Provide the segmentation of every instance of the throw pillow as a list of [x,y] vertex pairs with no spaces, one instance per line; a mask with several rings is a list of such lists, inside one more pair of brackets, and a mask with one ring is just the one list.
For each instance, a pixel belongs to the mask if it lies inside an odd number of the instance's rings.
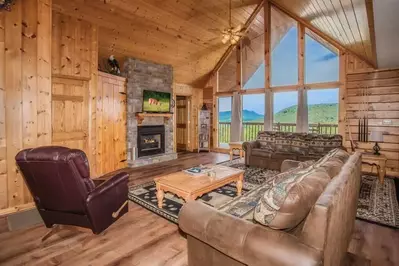
[[306,217],[310,210],[317,200],[330,180],[329,176],[325,169],[321,168],[314,169],[313,166],[307,168],[280,174],[276,178],[272,187],[268,189],[260,199],[254,211],[254,219],[259,223],[270,227],[274,229],[290,229],[295,227]]

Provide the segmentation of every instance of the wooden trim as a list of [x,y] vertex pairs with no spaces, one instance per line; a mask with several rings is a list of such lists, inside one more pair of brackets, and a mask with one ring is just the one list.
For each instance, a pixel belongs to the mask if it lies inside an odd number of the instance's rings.
[[237,46],[236,53],[236,91],[240,91],[242,87],[241,88],[242,80],[242,66],[241,61],[242,63],[241,43],[241,40],[240,40]]
[[305,81],[305,28],[303,24],[298,23],[298,85],[303,88]]
[[217,97],[226,97],[233,96],[233,92],[216,92],[214,95]]
[[264,88],[260,88],[258,89],[253,89],[241,90],[240,89],[239,94],[243,95],[256,94],[263,94],[265,93],[265,89]]
[[349,49],[344,46],[333,38],[329,36],[314,26],[309,22],[295,14],[290,11],[277,2],[277,0],[269,0],[270,2],[273,6],[289,16],[312,31],[331,44],[335,46],[340,50],[344,51],[348,50],[352,53],[366,62],[375,68],[376,67],[374,63],[370,62],[370,60],[359,54],[351,49]]
[[9,216],[7,215],[13,214],[18,212],[30,210],[35,208],[35,203],[33,202],[29,202],[31,203],[22,204],[14,207],[10,207],[5,209],[1,209],[0,212],[0,217]]
[[342,82],[340,81],[338,82],[331,82],[317,83],[305,84],[305,87],[308,89],[324,89],[337,88],[341,86],[342,84]]
[[298,84],[294,85],[292,85],[280,86],[272,87],[270,88],[272,92],[289,91],[294,91],[299,89],[300,87],[300,85]]
[[339,111],[338,116],[339,114],[338,121],[338,134],[339,134],[344,137],[343,138],[343,143],[345,143],[346,139],[345,129],[346,127],[346,73],[346,61],[347,57],[345,52],[341,51],[340,50],[339,57],[339,78],[341,85],[339,88]]
[[119,76],[104,72],[98,71],[98,75],[103,77],[110,78],[118,80],[122,82],[126,82],[126,78],[124,77]]
[[90,77],[76,76],[69,75],[57,74],[52,74],[52,77],[55,78],[68,79],[77,80],[86,81],[90,81]]
[[63,95],[53,94],[52,96],[52,100],[55,101],[65,101],[80,102],[84,102],[84,97],[82,96]]
[[[218,62],[215,66],[211,72],[211,76],[217,72],[219,70],[230,55],[234,48],[237,44],[235,45],[230,45],[226,51]],[[244,33],[246,33],[254,20],[263,6],[263,2],[265,1],[260,2],[258,5],[255,9],[251,15],[248,19],[244,26]]]

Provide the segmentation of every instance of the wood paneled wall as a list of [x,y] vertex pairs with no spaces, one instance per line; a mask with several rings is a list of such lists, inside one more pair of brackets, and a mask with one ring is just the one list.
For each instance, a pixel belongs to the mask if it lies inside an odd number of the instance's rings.
[[[355,73],[347,72],[346,87],[346,114],[352,134],[352,138],[356,141],[358,138],[358,120],[362,115],[360,111],[362,102],[366,100],[364,97],[368,97],[369,106],[368,107],[369,131],[380,131],[384,132],[384,142],[380,144],[382,154],[386,155],[388,159],[387,166],[387,174],[399,177],[399,69],[377,70],[366,70],[357,69]],[[358,142],[358,149],[362,151],[371,151],[375,143],[369,142]],[[346,129],[346,141],[345,145],[349,148],[350,144],[349,140],[348,129]],[[368,96],[362,96],[361,90],[368,87]]]
[[[53,11],[52,46],[52,55],[53,97],[53,144],[67,146],[71,148],[76,148],[84,150],[89,159],[92,177],[98,176],[96,162],[97,151],[96,130],[96,112],[98,73],[98,27],[80,19]],[[74,122],[67,122],[71,117],[74,113]]]
[[51,15],[51,0],[25,0],[15,2],[10,12],[0,10],[0,209],[0,213],[12,211],[23,206],[32,201],[30,194],[25,185],[22,177],[18,172],[15,162],[15,156],[21,149],[51,144]]
[[127,152],[126,143],[126,134],[127,130],[126,125],[126,78],[116,76],[101,72],[98,73],[98,79],[96,109],[96,169],[97,175],[102,175],[121,168],[126,167]]
[[[177,96],[188,96],[188,115],[189,113],[188,122],[188,132],[187,151],[194,151],[198,149],[198,112],[202,106],[203,102],[203,89],[199,88],[194,88],[188,85],[182,84],[176,84],[175,82],[173,90],[173,97],[175,101]],[[174,146],[176,150],[176,129],[174,132]],[[176,117],[174,117],[174,124],[175,122],[174,128],[176,128]]]

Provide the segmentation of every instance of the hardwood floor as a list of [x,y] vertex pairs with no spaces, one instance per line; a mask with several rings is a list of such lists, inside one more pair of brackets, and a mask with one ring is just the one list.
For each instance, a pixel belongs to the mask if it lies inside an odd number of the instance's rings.
[[[133,203],[129,203],[129,213],[124,216],[101,235],[95,236],[88,232],[70,231],[64,230],[48,239],[45,243],[41,245],[40,238],[49,230],[42,225],[27,229],[11,232],[0,233],[0,265],[7,265],[141,265],[155,266],[160,265],[187,265],[187,258],[186,241],[184,237],[179,231],[177,226]],[[373,266],[390,266],[399,265],[399,254],[397,253],[399,241],[399,230],[392,229],[361,221],[356,221],[356,229],[349,250],[352,253],[371,260]],[[182,154],[178,160],[143,167],[134,170],[128,169],[132,173],[131,184],[145,182],[158,175],[177,171],[189,167],[200,164],[221,162],[229,159],[227,154],[201,153],[199,154]]]

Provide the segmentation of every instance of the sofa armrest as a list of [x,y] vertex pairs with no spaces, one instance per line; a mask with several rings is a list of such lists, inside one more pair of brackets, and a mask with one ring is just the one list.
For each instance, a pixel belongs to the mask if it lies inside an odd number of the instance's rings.
[[249,142],[244,142],[243,145],[243,150],[247,153],[251,151],[251,150],[255,148],[259,148],[260,146],[258,141],[251,141]]
[[284,160],[281,165],[280,173],[281,172],[285,172],[294,168],[298,167],[300,163],[300,161],[292,160]]
[[179,227],[189,235],[232,258],[239,261],[244,264],[253,266],[258,265],[283,266],[304,265],[311,266],[322,265],[322,254],[317,250],[302,243],[295,237],[284,232],[253,224],[249,222],[218,211],[204,204],[195,201],[185,204],[179,214]]

